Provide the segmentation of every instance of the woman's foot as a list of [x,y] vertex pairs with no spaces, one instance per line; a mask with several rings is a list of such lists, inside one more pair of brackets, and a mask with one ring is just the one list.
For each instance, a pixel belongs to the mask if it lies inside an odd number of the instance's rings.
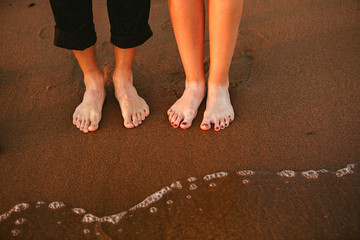
[[174,128],[181,127],[182,129],[186,129],[190,127],[194,118],[197,114],[197,111],[204,97],[205,93],[205,83],[187,83],[185,90],[181,98],[176,101],[171,107],[168,111],[169,120]]
[[127,72],[114,72],[113,78],[115,90],[115,95],[119,103],[124,121],[124,126],[127,128],[133,128],[139,126],[145,119],[149,115],[150,111],[149,112],[149,107],[143,98],[138,95],[136,90],[133,84],[133,75],[131,71]]
[[229,126],[230,122],[234,121],[234,111],[230,100],[230,96],[227,85],[225,86],[213,84],[208,84],[208,89],[207,98],[206,109],[204,113],[204,117],[200,127],[203,130],[208,130],[211,128],[211,124],[214,124],[214,131],[218,131],[225,128]]

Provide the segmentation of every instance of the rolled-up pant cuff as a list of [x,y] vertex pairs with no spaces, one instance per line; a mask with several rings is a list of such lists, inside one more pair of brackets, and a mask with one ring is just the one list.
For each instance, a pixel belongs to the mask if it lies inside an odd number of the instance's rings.
[[73,33],[65,32],[61,30],[55,26],[55,32],[54,45],[63,48],[71,50],[83,50],[95,44],[97,39],[95,31],[91,31],[84,33]]
[[149,25],[148,24],[144,31],[140,34],[133,36],[119,36],[113,33],[111,33],[111,43],[116,46],[123,49],[132,48],[139,46],[148,40],[153,34],[153,33]]

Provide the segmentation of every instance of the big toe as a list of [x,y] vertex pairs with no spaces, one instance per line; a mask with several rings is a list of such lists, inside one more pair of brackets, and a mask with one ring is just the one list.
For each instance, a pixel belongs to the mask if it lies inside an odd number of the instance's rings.
[[190,127],[192,124],[193,118],[189,116],[185,116],[185,117],[181,124],[180,123],[180,127],[183,129],[186,129]]
[[89,130],[87,131],[94,131],[98,129],[98,122],[92,121],[90,125],[87,129]]
[[131,115],[129,114],[125,114],[123,115],[124,121],[124,126],[127,128],[133,128],[134,126],[131,119]]
[[212,127],[211,126],[210,120],[205,118],[202,122],[200,126],[201,129],[204,130],[208,130]]

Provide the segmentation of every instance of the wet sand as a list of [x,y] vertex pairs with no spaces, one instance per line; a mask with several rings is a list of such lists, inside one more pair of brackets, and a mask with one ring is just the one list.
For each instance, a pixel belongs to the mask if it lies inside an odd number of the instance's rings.
[[[62,211],[66,211],[73,207],[79,207],[96,216],[107,216],[127,210],[155,192],[176,181],[183,181],[192,176],[202,177],[210,173],[223,171],[231,173],[244,169],[273,173],[288,169],[298,172],[313,169],[328,169],[333,172],[360,160],[360,94],[359,87],[360,65],[360,4],[356,1],[303,1],[297,0],[245,1],[243,14],[230,75],[231,83],[230,91],[236,116],[235,120],[224,132],[202,131],[199,127],[205,107],[203,102],[191,129],[173,129],[168,122],[166,111],[181,94],[184,87],[184,74],[170,23],[166,1],[153,0],[150,21],[155,36],[137,50],[133,69],[138,93],[150,104],[151,116],[139,127],[131,130],[125,129],[118,104],[114,96],[113,86],[109,83],[99,131],[86,135],[73,126],[71,117],[83,94],[82,74],[71,52],[53,46],[53,19],[48,1],[34,1],[35,5],[28,7],[31,2],[5,0],[0,2],[0,117],[0,214],[7,212],[18,203],[52,202],[60,201],[66,204]],[[314,182],[303,178],[285,184],[273,174],[256,176],[253,184],[243,189],[242,182],[231,176],[219,184],[219,190],[199,189],[199,195],[187,204],[184,193],[175,194],[173,212],[164,213],[166,197],[158,202],[156,215],[149,215],[149,208],[137,211],[132,221],[127,215],[121,222],[125,239],[191,239],[269,239],[310,239],[355,239],[359,234],[359,174],[355,169],[353,174],[338,178],[332,174],[325,175]],[[98,40],[96,45],[99,65],[106,76],[110,75],[114,60],[110,43],[106,4],[102,1],[94,1],[94,16]],[[0,223],[1,236],[9,236],[17,214]],[[30,208],[20,214],[28,214],[30,218],[49,219],[48,211],[32,212]],[[116,239],[113,227],[102,222],[98,227],[107,235]],[[194,204],[208,210],[204,216],[194,211]],[[69,225],[85,224],[80,221],[69,216]],[[206,47],[205,70],[209,64],[207,40]],[[55,239],[64,239],[67,233],[63,231]],[[79,226],[80,236],[84,237],[84,225]],[[198,223],[192,226],[193,219],[199,219]],[[94,225],[87,227],[94,234]],[[73,232],[66,228],[71,239]],[[209,228],[209,219],[215,219]],[[137,228],[128,227],[134,222]],[[52,234],[49,227],[45,232]]]

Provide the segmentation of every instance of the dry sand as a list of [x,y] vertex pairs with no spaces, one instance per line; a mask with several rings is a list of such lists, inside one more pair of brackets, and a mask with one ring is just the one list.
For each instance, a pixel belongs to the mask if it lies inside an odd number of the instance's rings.
[[[262,182],[258,178],[252,189],[253,195],[242,194],[240,199],[256,209],[252,201],[256,199],[269,199],[275,194],[269,190],[256,192],[257,186],[274,188],[277,183],[275,173],[287,168],[299,172],[311,169],[328,169],[332,172],[360,160],[360,2],[352,0],[261,0],[245,1],[237,45],[231,69],[231,96],[236,116],[235,120],[224,132],[202,131],[199,127],[205,107],[203,102],[191,129],[173,129],[167,119],[166,111],[181,94],[184,87],[184,74],[173,33],[167,8],[167,1],[153,0],[150,21],[154,36],[137,50],[134,65],[135,84],[139,93],[150,105],[151,115],[139,128],[129,130],[124,127],[119,107],[111,83],[106,88],[108,94],[99,131],[88,134],[82,133],[72,125],[72,112],[81,101],[84,90],[81,71],[71,52],[52,46],[54,22],[48,0],[34,0],[35,6],[29,7],[30,1],[3,0],[0,4],[0,137],[0,214],[9,210],[16,204],[23,202],[33,203],[40,200],[46,202],[61,201],[70,207],[80,207],[97,216],[111,215],[128,209],[153,193],[177,180],[185,180],[191,176],[200,177],[213,172],[225,171],[231,173],[244,169],[271,173],[270,180]],[[192,237],[214,239],[288,239],[290,235],[297,239],[352,239],[360,235],[360,201],[359,172],[354,169],[354,174],[339,179],[331,173],[314,181],[300,180],[282,195],[276,195],[280,210],[267,210],[287,221],[263,220],[258,213],[272,208],[270,202],[256,201],[258,211],[246,212],[247,208],[239,208],[237,188],[243,185],[233,177],[211,198],[211,190],[204,190],[204,196],[193,200],[216,209],[218,201],[221,206],[205,218],[190,211],[191,207],[181,207],[177,214],[159,215],[163,226],[194,221],[201,222],[209,218],[220,219],[219,214],[232,217],[230,222],[241,219],[240,213],[246,213],[249,221],[240,227],[252,229],[241,232],[237,225],[231,225],[228,220],[219,221],[211,228],[198,224],[196,229],[185,224],[175,237],[160,227],[153,236],[143,226],[157,221],[140,214],[134,221],[148,223],[136,225],[142,234],[136,236],[134,228],[123,229],[128,239],[171,239],[184,239]],[[108,76],[114,63],[105,1],[94,0],[94,16],[98,39],[96,47],[99,65]],[[326,213],[307,219],[309,209],[323,213],[336,206],[336,210],[328,222],[322,220]],[[0,223],[1,236],[6,239],[10,234],[9,222]],[[288,211],[287,202],[293,202],[296,211],[288,213],[294,218],[288,219],[283,214]],[[321,231],[307,227],[300,220],[312,219],[308,224],[319,224]],[[318,196],[312,205],[311,197],[315,192]],[[268,232],[261,231],[263,223],[269,228]],[[179,201],[185,193],[173,197]],[[303,229],[311,229],[308,236]],[[109,229],[108,235],[116,239]],[[208,40],[205,55],[208,56]],[[208,66],[207,56],[204,63]]]

